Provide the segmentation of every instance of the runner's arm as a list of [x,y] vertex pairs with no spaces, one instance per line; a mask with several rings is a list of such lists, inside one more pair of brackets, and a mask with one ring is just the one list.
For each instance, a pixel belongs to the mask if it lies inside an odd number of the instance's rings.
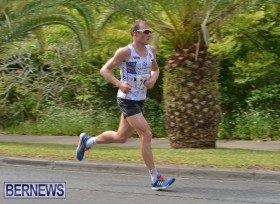
[[159,76],[160,71],[156,60],[156,53],[154,48],[152,46],[151,48],[154,55],[154,58],[151,69],[151,75],[150,79],[149,79],[145,82],[145,86],[149,89],[153,88]]
[[127,57],[129,53],[126,47],[124,48],[119,48],[111,59],[107,61],[100,71],[101,75],[103,76],[105,80],[113,84],[118,87],[125,93],[129,92],[131,90],[131,86],[126,82],[122,82],[115,77],[112,72],[112,68],[113,69],[120,65],[122,62],[127,60]]

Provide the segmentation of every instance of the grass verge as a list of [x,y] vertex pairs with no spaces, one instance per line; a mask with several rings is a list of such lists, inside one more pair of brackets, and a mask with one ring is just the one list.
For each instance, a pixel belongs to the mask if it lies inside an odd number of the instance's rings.
[[[183,165],[193,167],[205,167],[228,168],[259,169],[280,171],[280,152],[250,150],[234,149],[167,149],[153,148],[154,159],[156,164],[160,164]],[[41,158],[59,160],[76,160],[75,153],[76,146],[72,145],[50,144],[38,144],[22,143],[0,142],[0,156],[18,157]],[[138,148],[116,147],[106,147],[96,146],[92,151],[86,153],[85,160],[121,162],[125,162],[138,163],[142,164],[143,162]]]

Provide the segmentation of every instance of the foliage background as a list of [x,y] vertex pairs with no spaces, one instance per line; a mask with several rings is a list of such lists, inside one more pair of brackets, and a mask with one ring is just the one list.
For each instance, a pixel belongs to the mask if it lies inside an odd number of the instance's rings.
[[[107,82],[100,76],[99,71],[102,66],[114,53],[117,48],[122,47],[131,42],[129,31],[131,23],[135,20],[115,14],[114,19],[110,19],[104,28],[100,32],[98,22],[100,22],[103,9],[88,3],[85,8],[91,11],[91,26],[90,35],[93,40],[86,45],[90,48],[85,51],[82,50],[81,43],[75,32],[64,25],[46,25],[17,38],[7,35],[1,28],[0,55],[0,124],[2,133],[64,135],[76,135],[82,132],[97,134],[108,129],[116,129],[118,125],[119,113],[116,107],[116,88]],[[259,139],[269,137],[276,139],[280,139],[280,115],[279,111],[280,93],[279,60],[280,56],[280,20],[279,3],[272,1],[263,1],[265,2],[245,12],[240,14],[223,27],[216,38],[211,38],[211,52],[221,57],[219,82],[221,95],[222,117],[219,134],[220,139]],[[151,126],[155,137],[165,137],[162,91],[162,82],[166,60],[171,53],[172,47],[162,38],[155,34],[151,44],[157,47],[157,58],[161,73],[156,88],[149,92],[145,108],[145,114]],[[7,19],[0,8],[0,28],[7,26]],[[80,20],[84,18],[73,8],[68,10],[72,16]],[[20,9],[18,4],[13,4],[13,9]],[[22,22],[15,18],[13,22],[15,24]],[[114,74],[118,75],[117,69]]]

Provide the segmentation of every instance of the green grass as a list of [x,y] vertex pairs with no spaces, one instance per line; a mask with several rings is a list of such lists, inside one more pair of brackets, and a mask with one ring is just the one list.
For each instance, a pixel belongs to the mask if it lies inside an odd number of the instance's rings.
[[76,135],[81,132],[90,132],[96,134],[105,130],[112,129],[117,129],[118,126],[119,114],[111,113],[101,109],[98,111],[66,108],[62,109],[61,107],[49,107],[40,111],[37,121],[22,121],[21,123],[4,128],[1,129],[1,123],[0,126],[0,132],[7,134],[16,134],[39,135]]
[[[228,168],[259,169],[274,170],[280,171],[280,152],[250,150],[232,149],[161,149],[157,148],[153,149],[154,159],[156,164],[164,164],[183,165],[193,167],[205,167]],[[75,152],[76,146],[72,145],[63,145],[57,144],[53,145],[49,144],[36,144],[22,143],[0,142],[0,156],[19,157],[40,158],[60,160],[75,160]],[[96,146],[94,149],[86,154],[85,160],[121,162],[127,162],[143,164],[139,149],[138,148],[116,147],[106,147]]]
[[275,140],[280,140],[280,115],[278,110],[267,110],[249,109],[247,110],[240,110],[232,115],[235,118],[227,119],[223,118],[220,127],[219,136],[220,134],[220,139],[230,139],[253,140],[257,140],[269,137]]
[[[51,106],[39,111],[36,121],[30,120],[25,120],[18,123],[8,125],[4,128],[0,122],[0,132],[6,134],[15,134],[38,135],[76,135],[82,132],[89,132],[93,134],[98,134],[107,130],[114,130],[118,129],[120,113],[118,110],[113,109],[111,110],[105,107],[93,107],[90,109],[82,109],[77,107],[71,108],[67,107]],[[163,137],[165,133],[164,128],[164,122],[162,110],[159,106],[155,101],[151,99],[147,99],[146,104],[145,110],[146,114],[145,115],[153,131],[153,137]],[[1,111],[0,113],[0,119],[1,117]]]

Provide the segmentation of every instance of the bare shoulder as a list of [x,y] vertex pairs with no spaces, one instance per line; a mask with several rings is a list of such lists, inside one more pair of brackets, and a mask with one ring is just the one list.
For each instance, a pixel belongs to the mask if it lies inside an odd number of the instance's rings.
[[128,61],[130,57],[131,53],[131,52],[128,46],[127,46],[120,48],[116,50],[114,57],[115,58],[116,58],[122,61]]
[[153,46],[149,45],[149,46],[151,49],[154,55],[156,54],[156,50]]

